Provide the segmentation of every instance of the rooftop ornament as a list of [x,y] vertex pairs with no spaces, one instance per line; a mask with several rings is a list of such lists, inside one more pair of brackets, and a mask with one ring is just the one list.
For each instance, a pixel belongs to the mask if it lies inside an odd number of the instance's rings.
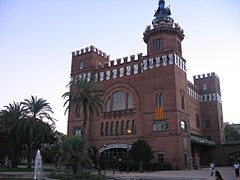
[[163,0],[159,0],[159,5],[157,10],[154,15],[155,19],[152,22],[154,28],[162,25],[166,26],[167,25],[172,26],[174,21],[170,16],[171,14],[170,7],[165,7],[165,1]]

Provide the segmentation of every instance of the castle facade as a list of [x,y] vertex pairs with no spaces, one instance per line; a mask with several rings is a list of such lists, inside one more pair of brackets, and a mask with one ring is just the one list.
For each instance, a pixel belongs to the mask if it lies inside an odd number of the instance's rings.
[[[170,17],[171,13],[169,8],[165,7],[165,0],[160,0],[152,22],[152,26],[148,26],[143,34],[143,39],[147,46],[147,55],[141,53],[120,58],[112,61],[104,52],[92,46],[72,52],[72,56],[71,77],[93,78],[98,82],[101,89],[105,92],[103,97],[104,105],[104,109],[100,116],[96,116],[87,122],[86,132],[85,136],[92,145],[97,148],[99,160],[106,162],[110,167],[113,162],[114,157],[120,158],[125,162],[132,144],[139,139],[145,139],[151,147],[154,153],[154,162],[165,163],[170,163],[173,168],[184,169],[189,169],[196,165],[207,165],[213,160],[217,159],[217,147],[224,142],[224,133],[220,83],[219,78],[214,72],[193,77],[193,84],[187,78],[187,62],[182,56],[182,52],[181,43],[184,38],[184,32],[178,24]],[[68,135],[81,135],[81,131],[83,119],[82,116],[76,116],[74,106],[69,110],[68,125]]]

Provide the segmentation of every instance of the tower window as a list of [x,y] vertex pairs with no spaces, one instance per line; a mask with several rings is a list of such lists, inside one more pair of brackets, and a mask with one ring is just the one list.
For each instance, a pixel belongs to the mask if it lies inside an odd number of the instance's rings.
[[182,120],[181,123],[181,128],[182,132],[187,132],[187,126],[186,122]]
[[84,65],[84,63],[82,59],[80,62],[79,68],[80,66],[80,69],[83,69]]
[[207,84],[205,82],[202,87],[204,89],[202,90],[207,90]]
[[205,120],[206,125],[206,129],[210,129],[211,127],[210,120],[211,119],[207,118]]
[[82,131],[81,127],[75,127],[73,130],[73,135],[76,136],[81,136],[82,135]]
[[161,39],[157,39],[153,40],[153,46],[154,52],[162,51],[163,49],[163,43]]

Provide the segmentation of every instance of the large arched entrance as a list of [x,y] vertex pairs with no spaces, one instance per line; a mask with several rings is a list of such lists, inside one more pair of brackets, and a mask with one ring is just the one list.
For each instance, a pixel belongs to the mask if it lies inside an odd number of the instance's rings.
[[107,144],[109,145],[105,145],[99,149],[99,163],[102,169],[118,169],[119,166],[123,163],[128,163],[129,157],[129,153],[128,153],[131,148],[131,145],[125,144]]

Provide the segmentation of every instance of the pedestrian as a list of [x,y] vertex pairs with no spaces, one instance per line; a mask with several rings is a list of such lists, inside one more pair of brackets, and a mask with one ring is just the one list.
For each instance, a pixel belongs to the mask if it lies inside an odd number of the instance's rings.
[[240,169],[239,165],[240,167],[239,163],[235,162],[234,165],[235,173],[236,177],[239,177],[239,167]]
[[210,164],[210,175],[213,176],[215,169],[215,163],[212,161]]
[[219,171],[216,171],[215,174],[215,179],[218,180],[224,180]]

